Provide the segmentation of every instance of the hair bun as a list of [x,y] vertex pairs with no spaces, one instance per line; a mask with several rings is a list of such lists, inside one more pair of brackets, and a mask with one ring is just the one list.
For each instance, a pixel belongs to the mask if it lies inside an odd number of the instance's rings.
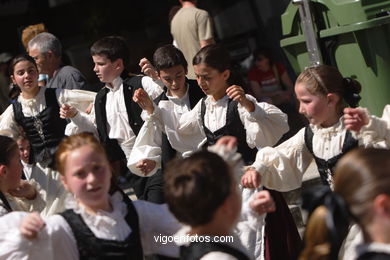
[[361,92],[361,86],[359,82],[352,78],[348,77],[344,78],[343,79],[343,83],[345,87],[345,92],[343,97],[350,107],[357,107],[361,98],[362,97],[358,94]]

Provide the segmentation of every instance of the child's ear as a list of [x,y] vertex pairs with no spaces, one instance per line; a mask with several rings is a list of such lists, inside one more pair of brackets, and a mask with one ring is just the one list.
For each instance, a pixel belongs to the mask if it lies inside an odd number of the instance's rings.
[[327,94],[328,105],[335,106],[337,105],[340,99],[340,98],[337,94],[333,93],[328,93],[330,94]]
[[70,191],[68,186],[67,183],[66,178],[62,175],[60,175],[60,179],[65,189],[65,190]]
[[115,64],[115,68],[118,69],[122,69],[124,67],[123,60],[120,58],[119,58],[114,62]]
[[226,69],[226,70],[222,72],[223,79],[226,81],[229,79],[231,71],[228,69]]
[[13,84],[17,84],[16,83],[15,79],[13,75],[10,76],[10,77],[12,81]]
[[383,216],[385,216],[390,219],[390,196],[385,194],[379,194],[374,200],[374,211]]
[[0,177],[4,176],[6,173],[6,166],[2,164],[0,166]]

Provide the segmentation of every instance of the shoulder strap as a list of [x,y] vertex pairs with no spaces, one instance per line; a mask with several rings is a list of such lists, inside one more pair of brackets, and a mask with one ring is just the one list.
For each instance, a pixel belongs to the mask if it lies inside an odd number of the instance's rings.
[[310,125],[308,125],[305,127],[305,131],[304,138],[306,146],[308,149],[310,153],[314,155],[313,152],[313,146],[312,142],[313,136],[314,135],[312,129],[311,130]]

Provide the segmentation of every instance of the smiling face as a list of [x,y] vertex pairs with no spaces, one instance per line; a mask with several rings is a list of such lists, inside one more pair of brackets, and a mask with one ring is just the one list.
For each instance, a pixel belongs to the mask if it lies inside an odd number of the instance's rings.
[[73,194],[74,194],[80,204],[84,205],[87,209],[95,212],[99,210],[109,210],[109,201],[108,203],[111,174],[108,162],[104,155],[96,151],[92,145],[85,145],[70,152],[67,156],[64,166],[64,174],[61,178],[65,188]]
[[30,162],[29,161],[30,149],[30,145],[28,140],[26,139],[20,139],[16,141],[19,149],[19,153],[22,161],[26,163]]
[[93,55],[92,57],[94,64],[94,69],[93,69],[100,81],[104,83],[112,83],[116,77],[120,76],[120,75],[123,69],[122,63],[121,59],[117,59],[116,61],[112,61],[105,56],[107,55]]
[[38,73],[37,68],[32,62],[25,60],[23,60],[14,65],[13,73],[11,76],[13,83],[19,86],[22,92],[22,94],[29,96],[33,95],[34,96],[39,91],[38,82]]
[[164,84],[168,89],[171,95],[178,97],[182,97],[186,92],[186,86],[185,79],[186,71],[182,65],[177,65],[170,68],[165,69],[161,69],[159,72],[159,76],[160,78]]
[[217,70],[204,64],[205,63],[201,63],[197,65],[194,65],[194,69],[198,84],[206,95],[211,96],[216,100],[218,100],[226,95],[226,90],[228,86],[227,81],[230,75],[230,70],[226,70],[222,72],[220,72]]

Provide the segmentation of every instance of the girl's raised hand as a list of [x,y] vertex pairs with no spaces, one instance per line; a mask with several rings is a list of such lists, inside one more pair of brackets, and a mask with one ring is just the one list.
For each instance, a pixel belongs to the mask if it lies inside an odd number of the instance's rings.
[[152,114],[154,111],[153,101],[151,100],[149,96],[144,89],[137,89],[134,93],[133,97],[133,101],[137,103],[142,109],[147,111],[149,113],[147,114]]
[[41,217],[38,212],[34,212],[30,214],[29,214],[23,219],[19,228],[22,235],[23,236],[28,239],[34,239],[37,235],[40,230],[44,228],[45,224],[45,223]]
[[261,182],[261,177],[259,173],[253,169],[250,169],[245,172],[245,173],[241,178],[241,185],[245,188],[257,188],[260,186]]
[[245,92],[242,87],[235,85],[231,85],[233,86],[228,87],[226,91],[227,95],[232,99],[238,102],[250,112],[253,112],[255,108],[255,107],[252,101],[248,100],[246,97]]
[[344,122],[346,129],[354,131],[359,132],[363,126],[368,124],[369,123],[369,119],[367,114],[365,110],[361,108],[345,108],[344,111]]
[[275,203],[272,197],[268,191],[265,190],[255,193],[249,205],[252,210],[256,212],[260,215],[262,215],[266,213],[273,212],[276,210]]

